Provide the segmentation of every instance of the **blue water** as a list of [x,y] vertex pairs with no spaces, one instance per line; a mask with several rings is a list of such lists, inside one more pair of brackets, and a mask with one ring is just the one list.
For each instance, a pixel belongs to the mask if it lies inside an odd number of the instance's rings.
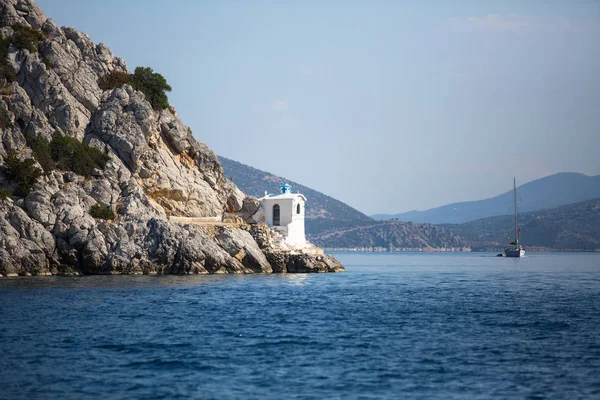
[[600,398],[600,254],[533,254],[523,259],[506,259],[487,254],[336,254],[349,271],[341,274],[311,275],[63,277],[0,278],[0,398],[84,399],[89,398],[273,398],[421,398],[425,399],[472,398]]

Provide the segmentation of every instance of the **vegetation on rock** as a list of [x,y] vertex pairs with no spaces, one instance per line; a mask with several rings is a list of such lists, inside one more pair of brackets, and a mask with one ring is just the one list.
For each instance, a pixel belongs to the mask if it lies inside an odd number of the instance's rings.
[[135,89],[144,93],[147,101],[151,104],[154,109],[159,110],[165,109],[169,107],[168,97],[165,92],[172,91],[171,87],[162,75],[153,71],[151,67],[136,67],[134,74],[129,74],[119,71],[114,71],[98,79],[98,86],[103,90],[109,90],[121,87],[125,84],[129,84]]
[[108,74],[103,76],[98,79],[98,84],[101,90],[110,90],[121,87],[125,84],[132,85],[132,76],[128,73],[120,71],[113,71]]
[[133,75],[133,86],[136,90],[140,90],[145,94],[146,98],[151,104],[153,108],[160,110],[168,108],[169,106],[168,98],[165,92],[173,90],[167,82],[165,78],[160,74],[154,72],[150,67],[137,67]]
[[22,49],[26,49],[33,53],[33,52],[37,52],[40,44],[45,38],[42,32],[29,26],[24,25],[20,24],[13,24],[11,26],[15,33],[14,34],[12,42],[17,48]]
[[90,215],[95,218],[100,219],[108,220],[112,220],[116,217],[113,211],[110,207],[105,205],[104,205],[97,204],[93,205],[90,211]]
[[81,175],[89,177],[95,168],[103,169],[110,158],[108,155],[97,149],[68,136],[63,135],[59,132],[55,132],[50,143],[50,150],[52,159],[56,162],[57,168],[63,170],[69,170]]
[[52,67],[52,62],[49,57],[45,56],[41,58],[42,62],[45,64],[48,69],[51,69]]
[[14,30],[14,35],[9,38],[0,38],[0,87],[4,88],[5,87],[16,80],[17,74],[13,66],[9,63],[8,58],[10,46],[12,43],[19,49],[26,49],[32,52],[36,52],[38,49],[40,44],[45,38],[42,32],[29,26],[18,24],[14,24],[10,26]]
[[10,189],[0,189],[0,202],[4,203],[3,202],[8,198],[11,198],[13,194],[13,191]]
[[9,49],[11,42],[10,38],[0,38],[0,87],[5,87],[16,80],[16,72],[12,65],[8,61],[8,57]]
[[0,106],[0,129],[5,129],[12,128],[13,124],[11,120],[7,110],[2,106]]
[[41,137],[37,137],[27,136],[27,144],[32,150],[34,158],[39,162],[45,172],[52,172],[55,168],[55,162],[52,157],[50,143],[45,139]]
[[29,194],[32,187],[42,175],[42,171],[36,166],[36,162],[33,158],[29,158],[22,160],[20,160],[16,153],[9,153],[3,158],[4,164],[3,171],[6,178],[11,181],[19,184],[16,194],[23,197]]

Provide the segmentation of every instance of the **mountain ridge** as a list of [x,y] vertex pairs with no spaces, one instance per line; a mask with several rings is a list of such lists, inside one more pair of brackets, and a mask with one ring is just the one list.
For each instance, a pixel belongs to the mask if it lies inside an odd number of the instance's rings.
[[[533,211],[580,202],[594,198],[600,197],[600,175],[589,176],[584,174],[571,172],[562,172],[534,180],[521,185],[517,189],[519,200],[519,211],[524,212]],[[450,223],[462,223],[488,217],[507,214],[512,209],[512,189],[487,199],[452,203],[422,211],[413,211],[397,214],[375,214],[370,217],[380,220],[393,219],[423,223],[445,224]]]
[[[600,251],[600,198],[596,198],[577,203],[554,207],[520,214],[519,223],[521,230],[521,243],[528,248],[536,248],[569,251]],[[450,224],[441,225],[451,230],[474,250],[501,250],[514,236],[513,215],[505,215],[485,218],[456,225]]]

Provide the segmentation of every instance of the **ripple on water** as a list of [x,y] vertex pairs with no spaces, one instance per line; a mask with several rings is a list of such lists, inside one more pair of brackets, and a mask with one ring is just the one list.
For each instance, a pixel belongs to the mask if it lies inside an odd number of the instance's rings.
[[339,255],[349,271],[344,274],[320,275],[213,277],[112,277],[3,279],[0,283],[0,370],[10,372],[0,398],[276,398],[505,398],[600,398],[600,337],[597,330],[600,323],[600,256],[535,255],[511,264],[500,258],[475,255]]

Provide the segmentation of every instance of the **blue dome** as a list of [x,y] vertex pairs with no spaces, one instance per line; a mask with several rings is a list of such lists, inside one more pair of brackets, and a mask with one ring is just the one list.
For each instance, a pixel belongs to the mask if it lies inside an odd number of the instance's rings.
[[282,185],[281,186],[281,192],[282,194],[291,193],[291,190],[292,186],[286,183]]

